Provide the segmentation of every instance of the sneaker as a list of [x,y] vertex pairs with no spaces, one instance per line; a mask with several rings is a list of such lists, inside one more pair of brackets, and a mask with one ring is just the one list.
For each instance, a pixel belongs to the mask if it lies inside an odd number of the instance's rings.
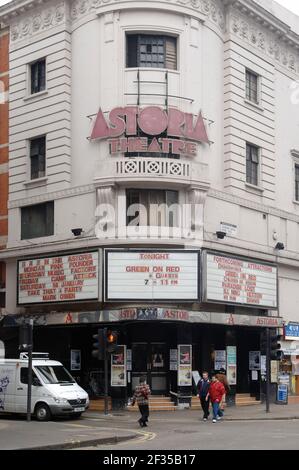
[[219,417],[218,415],[216,419],[218,420],[216,421],[218,421],[222,420],[221,419],[220,415]]
[[213,419],[213,423],[216,423],[218,421],[215,419]]
[[206,422],[207,420],[207,418],[204,418],[203,421]]

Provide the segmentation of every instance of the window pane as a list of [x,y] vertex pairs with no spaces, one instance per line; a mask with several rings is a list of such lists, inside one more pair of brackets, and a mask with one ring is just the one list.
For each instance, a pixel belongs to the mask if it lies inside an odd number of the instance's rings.
[[32,94],[45,90],[46,80],[46,63],[45,59],[43,59],[31,65],[30,70],[31,68],[31,92]]
[[259,155],[259,148],[252,145],[248,144],[246,146],[246,182],[257,186],[258,184],[258,175]]
[[47,203],[21,208],[21,239],[29,239],[33,238],[46,236],[50,236],[54,234],[54,202],[52,201]]
[[250,71],[246,71],[246,98],[251,101],[257,103],[258,101],[258,76]]
[[41,177],[45,176],[45,161],[46,157],[45,152],[45,146],[46,140],[45,136],[43,137],[30,140],[30,151],[31,173],[31,179],[41,178]]
[[127,35],[127,67],[154,67],[176,69],[176,38],[164,36],[150,35]]
[[296,201],[299,201],[299,165],[295,165],[295,193]]

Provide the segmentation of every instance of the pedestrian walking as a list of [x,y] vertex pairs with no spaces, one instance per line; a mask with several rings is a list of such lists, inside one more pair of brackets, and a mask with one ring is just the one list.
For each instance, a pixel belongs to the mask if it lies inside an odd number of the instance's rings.
[[205,371],[202,373],[202,377],[198,383],[198,395],[204,415],[203,416],[203,420],[206,421],[208,420],[209,412],[210,399],[208,395],[209,390],[210,386],[210,382],[208,372]]
[[212,381],[209,388],[208,396],[210,397],[212,405],[213,413],[213,423],[215,423],[219,420],[222,418],[218,415],[219,410],[219,406],[222,401],[223,397],[225,393],[225,388],[223,384],[217,379],[216,374],[213,374],[212,379]]
[[225,369],[221,368],[217,374],[216,375],[217,379],[224,385],[225,389],[225,393],[223,397],[222,402],[219,407],[219,409],[218,416],[223,417],[224,413],[224,408],[223,403],[225,402],[226,396],[229,392],[230,390],[230,386],[228,382]]
[[136,400],[141,414],[141,418],[138,421],[140,426],[142,427],[146,427],[147,425],[149,414],[149,398],[150,392],[151,394],[150,388],[146,383],[146,378],[142,376],[139,380],[139,385],[136,386],[133,397],[132,402],[132,406],[134,406]]

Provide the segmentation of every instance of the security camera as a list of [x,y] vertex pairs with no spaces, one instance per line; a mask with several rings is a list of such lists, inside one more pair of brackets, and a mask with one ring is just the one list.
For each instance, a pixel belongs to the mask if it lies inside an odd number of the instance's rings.
[[224,239],[226,236],[227,235],[226,232],[221,231],[217,231],[216,234],[217,238],[220,239]]
[[81,235],[83,231],[83,229],[81,228],[74,228],[76,229],[72,229],[71,232],[72,232],[75,237],[76,235],[76,237]]

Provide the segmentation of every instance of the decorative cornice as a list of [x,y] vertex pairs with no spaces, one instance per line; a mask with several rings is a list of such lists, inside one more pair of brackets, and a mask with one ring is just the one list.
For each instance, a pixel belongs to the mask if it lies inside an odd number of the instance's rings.
[[49,7],[38,7],[31,9],[30,13],[24,13],[19,21],[15,22],[15,20],[11,21],[11,30],[10,38],[12,44],[17,42],[41,33],[45,31],[61,25],[65,23],[67,14],[67,9],[66,11],[67,4],[61,1]]
[[[155,8],[155,5],[170,4],[184,7],[194,12],[198,12],[208,18],[223,31],[225,30],[225,21],[224,6],[222,0],[150,0],[151,7]],[[124,3],[130,3],[134,4],[137,0],[76,0],[72,2],[71,11],[71,19],[74,21],[91,12],[95,11],[97,12],[100,8],[108,5],[112,5]]]
[[[27,35],[29,31],[41,30],[45,25],[47,28],[51,17],[55,20],[56,12],[51,11],[56,8],[51,6],[47,7],[46,4],[51,2],[48,0],[16,0],[0,8],[0,20],[7,24],[12,24],[14,27],[14,37],[19,37],[19,29]],[[150,3],[150,7],[154,8],[158,5],[164,4],[166,9],[170,3],[174,6],[183,7],[192,12],[197,12],[206,17],[223,31],[225,30],[225,19],[224,6],[221,0],[147,0],[143,3]],[[70,5],[71,15],[71,19],[75,21],[91,13],[99,13],[101,9],[110,5],[132,4],[133,7],[138,0],[69,0],[68,5]],[[43,4],[46,12],[46,25],[38,15],[31,14]],[[22,17],[22,22],[14,22],[17,17]],[[60,25],[60,12],[58,15]]]
[[95,189],[94,185],[85,185],[83,186],[79,186],[59,191],[56,191],[52,193],[46,193],[39,195],[11,201],[8,202],[8,208],[10,209],[27,206],[27,205],[36,204],[53,200],[56,200],[90,193],[94,193]]
[[235,35],[240,39],[261,52],[267,55],[281,66],[288,69],[291,72],[299,74],[299,48],[292,47],[291,49],[290,45],[284,42],[279,34],[268,30],[254,20],[247,17],[236,10],[229,19],[229,29],[230,33]]

